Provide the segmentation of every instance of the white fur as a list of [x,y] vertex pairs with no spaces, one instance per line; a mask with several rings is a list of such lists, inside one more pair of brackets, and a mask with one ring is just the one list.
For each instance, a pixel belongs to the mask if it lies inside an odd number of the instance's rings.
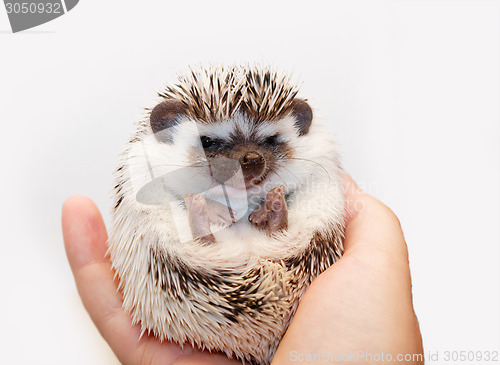
[[[188,242],[165,244],[165,248],[176,256],[183,257],[191,266],[214,267],[241,265],[253,257],[278,260],[289,258],[301,252],[309,242],[305,238],[325,226],[327,220],[341,221],[343,216],[343,196],[338,165],[338,157],[332,137],[319,123],[313,123],[308,134],[299,138],[290,118],[286,118],[278,123],[265,123],[258,130],[260,135],[269,136],[277,133],[293,147],[298,160],[278,162],[279,168],[262,183],[249,191],[249,201],[264,197],[270,189],[284,185],[286,194],[292,191],[300,191],[296,198],[297,202],[289,206],[289,228],[279,240],[267,236],[250,225],[246,218],[247,204],[241,204],[237,210],[240,220],[237,224],[219,231],[214,226],[217,240],[216,244],[200,247],[198,243]],[[192,121],[186,121],[176,126],[175,144],[158,143],[151,131],[141,143],[133,144],[123,159],[123,164],[127,166],[129,180],[124,185],[125,189],[129,184],[134,196],[145,185],[152,180],[149,165],[155,178],[170,174],[182,169],[186,171],[186,178],[181,181],[170,179],[168,183],[174,194],[167,193],[163,205],[153,208],[157,210],[167,210],[175,207],[173,222],[158,231],[158,237],[161,242],[169,242],[172,232],[190,232],[186,212],[179,202],[185,194],[196,192],[200,185],[213,188],[210,194],[202,194],[210,199],[224,203],[225,199],[219,185],[212,178],[207,167],[188,167],[195,148],[203,156],[199,136],[204,134],[225,138],[238,127],[249,134],[253,133],[251,129],[241,127],[248,125],[241,114],[236,117],[223,122],[221,129],[218,125],[201,125]],[[138,220],[145,220],[143,212],[152,208],[131,199],[126,213],[138,212]],[[236,202],[246,202],[240,190],[228,188],[229,196]],[[163,217],[152,215],[147,217],[146,225],[162,225],[166,222]]]

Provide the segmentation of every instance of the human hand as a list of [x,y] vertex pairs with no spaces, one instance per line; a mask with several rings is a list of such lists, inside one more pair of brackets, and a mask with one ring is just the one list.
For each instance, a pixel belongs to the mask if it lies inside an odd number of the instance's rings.
[[[312,354],[327,351],[333,354],[343,354],[363,352],[367,354],[419,354],[423,351],[418,323],[414,314],[411,296],[411,286],[406,245],[397,219],[389,209],[373,198],[359,191],[350,177],[345,175],[349,216],[344,244],[345,254],[340,260],[316,279],[307,291],[289,328],[277,352],[272,364],[283,364],[292,361],[290,354]],[[235,364],[240,362],[227,359],[224,355],[201,352],[186,345],[183,350],[177,345],[168,342],[160,343],[153,337],[145,335],[140,339],[140,326],[133,326],[129,317],[121,308],[122,300],[113,277],[110,263],[105,256],[107,233],[97,207],[86,197],[72,197],[63,206],[63,229],[66,251],[82,301],[100,332],[123,364]]]
[[384,356],[385,361],[396,361],[398,356],[411,356],[396,362],[400,364],[423,364],[423,351],[421,335],[417,319],[413,309],[410,274],[407,248],[398,219],[390,209],[374,198],[361,191],[349,176],[345,174],[344,181],[348,215],[344,244],[344,256],[317,278],[306,292],[290,325],[275,355],[272,364],[283,364],[300,361],[306,361],[307,357],[316,354],[330,358],[330,362],[363,364],[372,363],[383,363],[382,359],[374,360],[377,356]]
[[75,280],[77,288],[83,303],[94,323],[122,364],[128,365],[143,364],[174,364],[178,365],[187,364],[222,364],[241,364],[239,361],[231,360],[221,354],[212,354],[194,349],[186,344],[183,349],[178,345],[167,342],[160,343],[155,337],[146,334],[140,337],[140,329],[139,325],[133,325],[129,315],[122,310],[122,298],[117,289],[117,284],[114,280],[111,264],[106,256],[106,249],[107,233],[101,216],[96,206],[90,199],[83,197],[72,197],[66,201],[63,207],[62,220],[63,233],[67,255]]

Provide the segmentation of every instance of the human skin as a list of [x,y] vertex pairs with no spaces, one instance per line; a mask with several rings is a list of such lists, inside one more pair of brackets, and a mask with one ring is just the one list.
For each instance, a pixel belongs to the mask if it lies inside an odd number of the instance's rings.
[[[421,355],[420,359],[416,356],[410,361],[398,361],[397,364],[423,364],[423,346],[418,322],[413,308],[410,273],[407,248],[398,218],[387,206],[359,189],[350,176],[344,174],[344,183],[348,214],[344,242],[344,254],[337,262],[319,276],[307,290],[273,360],[273,364],[285,364],[298,357],[298,354],[322,354],[326,352],[330,356],[345,355],[345,363],[368,364],[378,363],[373,359],[377,355],[392,356],[393,361],[398,355]],[[351,354],[360,356],[355,363],[349,358]],[[372,354],[372,360],[366,358],[366,354]]]
[[[286,364],[293,361],[293,356],[328,352],[332,354],[366,353],[376,355],[423,354],[421,335],[413,307],[407,248],[398,219],[390,209],[377,200],[360,190],[348,175],[344,175],[344,181],[348,215],[344,243],[345,252],[341,259],[318,277],[306,292],[271,364]],[[241,362],[229,359],[221,354],[212,354],[195,349],[188,345],[183,347],[167,342],[160,343],[153,336],[145,335],[140,338],[140,327],[132,324],[130,317],[122,308],[122,300],[106,250],[107,232],[98,209],[90,199],[79,195],[68,199],[63,205],[62,224],[66,252],[82,302],[96,326],[122,364],[128,365],[143,364],[237,364]],[[374,363],[362,358],[356,364]],[[409,361],[408,363],[424,363],[417,361]]]

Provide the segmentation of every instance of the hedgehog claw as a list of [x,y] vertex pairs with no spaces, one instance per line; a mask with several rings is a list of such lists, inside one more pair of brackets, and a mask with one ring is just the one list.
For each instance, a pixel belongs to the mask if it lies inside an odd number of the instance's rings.
[[250,214],[248,220],[249,218],[250,223],[259,229],[265,229],[267,224],[267,216],[268,212],[267,211],[266,206],[264,203],[259,206]]
[[193,237],[193,239],[197,240],[203,243],[214,243],[215,239],[211,231],[210,226],[209,211],[208,213],[207,203],[204,197],[198,194],[186,194],[184,198],[188,214],[189,223]]
[[283,186],[280,186],[269,191],[266,197],[266,200],[251,213],[248,218],[251,224],[257,228],[262,230],[267,228],[269,237],[276,233],[287,229],[288,225],[288,213]]

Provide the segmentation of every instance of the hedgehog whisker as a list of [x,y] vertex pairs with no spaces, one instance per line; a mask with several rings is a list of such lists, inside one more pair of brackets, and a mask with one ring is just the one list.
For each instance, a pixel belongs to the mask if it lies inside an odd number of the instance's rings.
[[289,191],[289,189],[288,185],[284,179],[275,171],[272,172],[277,175],[283,182],[285,186],[287,191]]
[[288,171],[293,177],[297,180],[298,184],[301,184],[302,182],[293,172],[284,165],[278,165]]
[[172,167],[183,167],[187,168],[194,167],[207,167],[211,165],[209,164],[199,164],[189,165],[171,164],[166,164],[162,163],[160,164],[155,164],[154,168],[155,167],[167,167],[165,166]]
[[315,161],[307,159],[294,157],[288,157],[281,160],[284,160],[282,161],[292,160],[296,160],[308,162],[318,165],[326,174],[327,175],[329,180],[331,180],[331,177],[327,169],[321,164]]

